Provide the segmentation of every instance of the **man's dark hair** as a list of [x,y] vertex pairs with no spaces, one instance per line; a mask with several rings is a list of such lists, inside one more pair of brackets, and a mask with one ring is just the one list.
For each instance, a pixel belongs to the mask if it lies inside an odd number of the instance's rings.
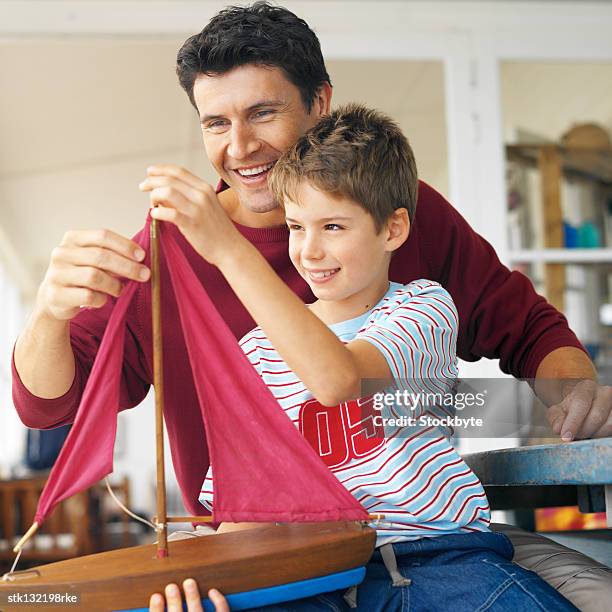
[[306,182],[322,192],[349,198],[368,212],[373,218],[378,233],[396,209],[406,208],[411,222],[414,217],[417,201],[418,180],[415,158],[408,141],[397,124],[387,116],[382,113],[358,104],[348,104],[323,117],[287,151],[277,161],[268,178],[268,185],[276,200],[282,204],[287,199],[299,204],[298,192],[302,183]]
[[310,112],[316,93],[324,82],[332,83],[326,70],[318,39],[307,23],[285,8],[271,5],[267,2],[259,1],[246,7],[230,6],[215,15],[201,32],[188,38],[179,50],[177,57],[177,74],[182,87],[195,107],[193,92],[195,80],[201,73],[211,76],[223,74],[237,67],[248,64],[277,67],[281,69],[290,82],[298,88],[305,107]]

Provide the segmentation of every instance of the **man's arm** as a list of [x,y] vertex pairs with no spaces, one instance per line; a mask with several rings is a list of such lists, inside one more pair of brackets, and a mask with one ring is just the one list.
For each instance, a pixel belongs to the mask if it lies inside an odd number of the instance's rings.
[[71,387],[75,374],[75,366],[74,355],[70,344],[69,321],[59,320],[36,307],[26,327],[16,342],[14,353],[14,363],[22,382],[32,394],[45,399],[56,398],[66,394]]
[[415,242],[409,244],[417,253],[406,253],[405,257],[393,259],[392,271],[405,264],[409,256],[419,256],[425,262],[420,272],[438,282],[450,292],[457,307],[460,320],[457,351],[459,358],[473,362],[483,357],[500,360],[500,369],[518,378],[533,379],[543,358],[557,348],[568,346],[584,349],[569,327],[566,318],[536,292],[530,280],[518,271],[511,271],[500,262],[493,247],[469,225],[463,217],[442,196],[422,181],[419,185],[419,197],[413,226]]
[[[138,244],[113,232],[102,230],[67,232],[60,246],[53,251],[47,272],[38,292],[35,307],[26,327],[16,342],[14,354],[14,397],[27,399],[23,403],[64,397],[73,386],[76,373],[75,358],[70,336],[70,322],[79,312],[82,306],[101,308],[110,296],[119,296],[122,286],[120,277],[143,281],[150,275],[148,269],[139,263],[144,257],[144,253]],[[56,425],[62,418],[66,409],[48,400],[46,407],[59,413],[49,415],[50,423]],[[28,417],[28,405],[17,405],[20,415],[26,424],[33,425]],[[65,399],[72,401],[76,398],[76,393]]]
[[[460,316],[458,356],[471,362],[483,357],[500,359],[500,368],[518,378],[536,379],[536,392],[549,406],[549,421],[554,424],[556,433],[571,433],[573,438],[611,435],[610,416],[612,405],[608,388],[592,382],[596,377],[594,366],[562,314],[537,293],[527,277],[502,265],[491,245],[472,229],[459,213],[435,190],[421,182],[416,217],[419,239],[418,245],[432,279],[441,283],[452,295]],[[568,415],[566,427],[561,427],[560,414]],[[397,258],[393,263],[397,266],[403,263]],[[556,382],[544,384],[545,378]]]

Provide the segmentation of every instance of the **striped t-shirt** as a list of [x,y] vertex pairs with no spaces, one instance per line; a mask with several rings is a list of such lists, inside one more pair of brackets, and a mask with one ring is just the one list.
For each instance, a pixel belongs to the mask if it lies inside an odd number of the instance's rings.
[[[481,484],[451,445],[448,430],[433,426],[419,425],[393,428],[383,427],[379,417],[408,415],[415,417],[430,414],[435,417],[447,414],[443,407],[419,406],[409,411],[405,405],[384,407],[381,412],[374,412],[375,402],[370,398],[345,402],[335,407],[326,407],[317,402],[301,381],[288,367],[260,328],[255,328],[241,340],[241,347],[289,417],[340,481],[370,513],[384,515],[384,519],[373,525],[377,530],[377,546],[388,542],[423,537],[488,530],[490,516],[488,503]],[[458,317],[452,298],[439,284],[428,280],[418,280],[405,285],[392,282],[386,294],[373,309],[356,318],[328,326],[345,343],[358,339],[368,341],[377,347],[387,360],[398,389],[413,392],[448,391],[457,375],[456,348]],[[213,484],[211,467],[204,481],[199,500],[209,510],[213,511]]]

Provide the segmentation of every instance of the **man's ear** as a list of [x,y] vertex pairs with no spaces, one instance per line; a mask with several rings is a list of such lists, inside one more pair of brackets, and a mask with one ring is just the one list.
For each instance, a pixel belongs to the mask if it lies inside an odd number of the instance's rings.
[[330,83],[324,82],[319,88],[316,93],[313,102],[311,113],[315,113],[317,117],[321,117],[330,113],[332,93],[332,87]]
[[407,240],[410,229],[410,222],[407,209],[405,208],[400,208],[395,210],[388,220],[385,231],[387,232],[386,251],[391,252],[397,249]]

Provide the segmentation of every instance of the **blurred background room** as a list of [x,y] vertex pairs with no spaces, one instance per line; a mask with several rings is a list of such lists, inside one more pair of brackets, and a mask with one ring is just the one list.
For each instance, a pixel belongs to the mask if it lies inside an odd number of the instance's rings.
[[[319,35],[334,89],[333,105],[356,100],[381,109],[397,119],[415,150],[420,178],[439,190],[494,247],[503,263],[528,275],[540,292],[562,311],[591,354],[605,383],[612,379],[612,2],[420,1],[286,0],[283,4],[305,19]],[[205,157],[198,118],[178,84],[174,69],[177,50],[186,37],[200,30],[225,3],[211,0],[0,1],[0,574],[12,562],[11,543],[30,519],[50,461],[66,433],[47,439],[21,425],[11,401],[11,353],[14,341],[28,316],[53,249],[68,229],[108,228],[130,237],[142,227],[149,199],[136,188],[150,163],[178,163],[214,184],[217,180]],[[32,563],[155,539],[152,534],[118,510],[102,486],[64,504],[29,555]],[[152,394],[139,407],[120,413],[112,484],[133,511],[149,519],[155,512],[155,442]],[[611,565],[609,534],[601,500],[575,508],[527,510],[505,508],[497,517],[546,532],[593,533],[571,541]],[[466,453],[554,441],[527,385],[510,385],[495,407],[527,427],[503,436],[463,438],[457,444]],[[461,363],[461,376],[480,379],[504,377],[495,362]],[[169,460],[167,466],[169,513],[185,513]],[[612,480],[587,493],[600,499]]]

